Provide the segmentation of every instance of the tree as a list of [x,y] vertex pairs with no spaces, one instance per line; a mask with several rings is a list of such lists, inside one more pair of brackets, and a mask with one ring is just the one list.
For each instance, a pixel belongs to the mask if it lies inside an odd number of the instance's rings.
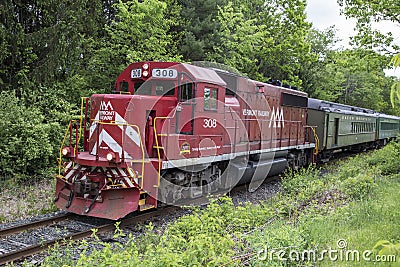
[[393,42],[393,34],[389,32],[386,34],[373,28],[373,23],[385,21],[390,21],[400,26],[400,6],[397,0],[365,0],[361,1],[357,0],[338,0],[339,5],[342,7],[342,11],[346,17],[358,19],[356,27],[359,33],[354,40],[356,43],[364,47],[373,48],[378,48],[382,51],[392,55],[399,51],[399,46]]
[[220,26],[219,32],[216,35],[220,42],[218,45],[213,48],[213,53],[208,54],[208,60],[214,61],[225,64],[245,73],[254,78],[260,75],[257,68],[258,56],[260,55],[262,44],[267,46],[272,44],[272,39],[267,36],[263,25],[257,25],[256,19],[249,19],[245,17],[245,12],[246,6],[240,4],[236,5],[230,2],[225,7],[219,8],[217,19]]
[[183,33],[182,38],[179,44],[179,49],[185,60],[190,61],[201,61],[205,60],[208,54],[212,52],[214,47],[218,46],[220,43],[218,36],[220,25],[219,20],[215,18],[217,17],[219,8],[223,7],[227,4],[228,0],[194,0],[190,1],[184,0],[177,0],[178,4],[182,7],[181,11],[182,23],[175,30]]
[[107,9],[114,0],[88,0],[66,1],[56,0],[52,1],[42,0],[9,0],[0,2],[0,82],[2,127],[0,131],[1,149],[0,175],[37,175],[55,164],[54,160],[64,128],[77,107],[80,96],[85,95],[89,85],[90,75],[85,76],[82,70],[86,70],[88,59],[93,51],[87,40],[93,40],[105,33],[103,26],[107,20],[103,14],[110,13]]
[[55,159],[54,154],[55,148],[53,142],[52,135],[56,134],[55,130],[57,125],[47,124],[43,123],[44,117],[38,108],[34,107],[25,107],[17,97],[14,92],[0,92],[0,115],[2,119],[0,122],[0,149],[0,176],[13,176],[19,178],[16,180],[24,180],[29,177],[32,181],[33,176],[37,176],[43,174],[43,172],[51,163]]
[[[333,88],[329,85],[320,83],[323,81],[331,83],[332,80],[340,79],[334,71],[330,72],[325,68],[328,63],[332,53],[336,53],[333,48],[337,41],[336,30],[333,26],[323,31],[311,28],[307,34],[306,41],[310,46],[310,60],[303,61],[302,66],[299,72],[299,76],[302,81],[302,89],[312,97],[317,97],[317,92],[321,86],[327,85],[328,88]],[[329,72],[332,75],[330,79],[325,79]],[[324,99],[328,100],[335,97],[325,96]]]
[[[393,35],[391,32],[385,34],[378,30],[373,29],[372,22],[390,21],[400,26],[400,6],[397,0],[388,0],[384,1],[378,0],[365,0],[361,1],[357,0],[338,0],[338,2],[342,8],[344,14],[348,17],[357,18],[357,28],[359,32],[354,41],[362,47],[377,48],[381,51],[393,56],[392,66],[397,67],[400,65],[400,61],[398,52],[400,51],[400,46],[394,42]],[[400,99],[400,82],[398,82],[393,83],[391,94],[391,100],[393,107],[396,99]]]
[[219,9],[217,18],[220,26],[219,32],[215,34],[217,42],[214,46],[213,51],[208,54],[208,59],[220,61],[232,65],[253,78],[266,81],[270,78],[281,80],[295,86],[301,85],[301,81],[299,77],[302,63],[312,59],[312,55],[309,53],[310,47],[306,41],[306,37],[310,24],[305,21],[306,17],[305,12],[305,0],[289,1],[280,0],[266,1],[257,0],[244,2],[234,1]]
[[[88,60],[88,69],[90,72],[90,82],[97,85],[98,90],[111,89],[114,84],[115,78],[129,63],[137,61],[156,60],[180,60],[174,40],[174,36],[169,29],[175,25],[177,17],[167,17],[168,12],[168,7],[166,3],[158,0],[144,0],[146,1],[132,0],[134,1],[120,2],[114,5],[117,11],[115,18],[110,25],[105,27],[107,34],[99,40],[88,40],[88,45],[93,47],[93,54]],[[85,74],[82,77],[89,77],[89,75]]]
[[[390,100],[393,108],[395,108],[396,104],[396,102],[400,101],[400,82],[398,78],[397,81],[394,82],[391,88]],[[393,57],[391,62],[394,67],[396,68],[400,67],[400,53]]]
[[350,49],[342,51],[332,51],[326,54],[326,57],[318,60],[318,79],[311,79],[313,83],[313,89],[309,96],[325,100],[363,107],[380,111],[387,110],[389,99],[385,97],[390,90],[388,86],[391,80],[391,77],[386,77],[383,71],[387,65],[389,61],[387,57],[370,50],[358,49]]
[[263,1],[262,7],[257,15],[260,22],[264,25],[270,37],[274,42],[270,45],[263,46],[263,50],[259,58],[260,72],[266,77],[270,77],[274,79],[278,79],[288,83],[294,86],[301,86],[301,81],[299,77],[302,66],[305,62],[316,60],[310,52],[310,45],[306,42],[306,38],[311,25],[310,23],[306,22],[306,0],[300,0],[291,1],[281,0],[275,0],[273,1]]

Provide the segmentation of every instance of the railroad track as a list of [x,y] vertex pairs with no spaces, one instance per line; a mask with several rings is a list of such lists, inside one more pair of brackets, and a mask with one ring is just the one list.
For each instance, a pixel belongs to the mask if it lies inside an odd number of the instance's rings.
[[67,213],[67,214],[56,215],[56,216],[24,224],[20,225],[12,226],[6,228],[0,229],[0,238],[1,238],[22,232],[41,227],[46,226],[72,218],[75,215],[71,214]]
[[[0,251],[0,265],[4,265],[8,263],[18,261],[32,255],[38,254],[45,251],[56,244],[60,244],[70,240],[78,240],[90,237],[93,233],[94,228],[97,234],[114,231],[116,222],[114,221],[97,226],[78,222],[78,224],[83,225],[85,229],[67,229],[66,234],[57,237],[49,240],[38,242],[35,244],[25,244],[15,240],[13,237],[25,232],[42,227],[54,227],[56,224],[81,217],[76,215],[66,214],[44,220],[8,228],[0,230],[0,248],[4,246],[2,244],[7,243],[13,247],[13,249]],[[119,221],[119,228],[123,228],[135,224],[142,223],[151,218],[179,209],[178,207],[173,207],[169,206],[164,208],[135,215]],[[59,226],[59,231],[66,229],[66,224]]]
[[[96,218],[91,218],[70,214],[66,214],[34,222],[28,224],[11,227],[0,230],[0,265],[18,261],[32,255],[38,254],[47,250],[56,244],[62,244],[70,240],[78,240],[87,238],[93,235],[93,228],[97,234],[99,234],[114,231],[116,222],[108,220],[108,223],[103,223],[100,225],[96,225],[84,223],[86,227],[82,230],[72,229],[73,232],[48,240],[31,245],[27,244],[20,244],[20,246],[12,250],[1,251],[2,243],[6,237],[12,237],[19,233],[27,232],[42,227],[58,227],[60,230],[66,227],[65,221],[71,220],[72,221],[78,220],[84,218],[89,220]],[[181,208],[174,206],[166,206],[159,209],[137,214],[119,221],[119,228],[124,228],[141,223],[152,218],[160,216]],[[202,205],[208,203],[208,197],[203,197],[191,201],[187,203],[182,203],[180,204],[186,206],[195,205]],[[248,184],[244,184],[234,188],[230,191],[229,195],[248,191]],[[268,177],[265,182],[268,183],[279,180],[279,176],[275,176],[271,177]],[[20,243],[16,242],[11,239],[11,243]],[[221,192],[221,194],[228,193],[226,192]],[[57,225],[60,223],[65,225]]]

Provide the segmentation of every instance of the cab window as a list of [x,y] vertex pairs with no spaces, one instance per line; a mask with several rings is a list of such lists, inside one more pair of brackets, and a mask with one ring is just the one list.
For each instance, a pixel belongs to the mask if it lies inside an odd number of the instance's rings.
[[181,85],[180,86],[180,91],[179,98],[181,102],[187,101],[193,98],[193,84],[191,83],[186,83]]
[[174,96],[175,94],[175,84],[172,82],[157,82],[159,83],[155,83],[155,91],[157,96]]
[[216,110],[217,108],[217,94],[218,90],[216,89],[208,88],[204,88],[204,109],[207,110]]
[[129,83],[126,81],[122,81],[121,83],[120,81],[119,90],[121,92],[129,92]]
[[148,95],[167,96],[174,96],[175,94],[175,84],[174,82],[166,81],[148,81],[146,82],[139,82],[134,85],[136,95]]

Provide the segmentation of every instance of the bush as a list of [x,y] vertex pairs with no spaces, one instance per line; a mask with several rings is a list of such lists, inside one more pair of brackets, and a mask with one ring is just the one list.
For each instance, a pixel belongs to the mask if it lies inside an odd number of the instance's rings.
[[324,179],[320,174],[318,169],[313,165],[311,165],[307,168],[303,168],[297,171],[294,171],[290,169],[286,172],[282,180],[283,191],[285,195],[292,196],[296,198],[297,200],[304,201],[313,197],[317,192],[321,192],[325,185]]
[[376,166],[381,171],[383,175],[388,175],[400,173],[400,143],[392,142],[387,146],[371,155],[372,156],[367,159],[367,163],[372,166]]
[[60,129],[58,123],[44,123],[44,117],[37,107],[25,107],[21,101],[12,93],[0,92],[0,115],[2,119],[0,121],[0,140],[3,140],[0,144],[0,176],[7,177],[16,177],[17,180],[23,180],[30,176],[35,176],[43,174],[44,170],[49,167],[53,163],[55,152],[57,148],[53,145],[50,136],[56,136]]
[[361,199],[368,195],[376,186],[376,185],[373,178],[370,174],[366,173],[361,173],[354,177],[350,177],[347,179],[343,181],[343,183],[344,193],[354,199]]

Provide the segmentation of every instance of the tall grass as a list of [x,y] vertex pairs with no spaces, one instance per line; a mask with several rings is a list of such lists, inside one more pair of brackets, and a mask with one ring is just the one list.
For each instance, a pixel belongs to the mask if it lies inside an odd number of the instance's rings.
[[[334,259],[325,254],[320,254],[325,250],[337,250],[347,252],[371,250],[371,257],[375,257],[382,248],[391,248],[391,253],[400,253],[400,244],[397,252],[397,245],[400,240],[400,210],[397,205],[400,198],[399,149],[398,144],[391,144],[382,150],[343,161],[326,175],[314,166],[295,172],[288,171],[282,179],[283,191],[275,197],[258,205],[248,203],[235,207],[229,197],[212,200],[205,210],[195,209],[192,214],[182,217],[161,231],[149,226],[145,235],[136,238],[130,237],[128,244],[115,244],[101,243],[103,249],[90,252],[84,251],[71,265],[72,252],[60,257],[59,250],[52,252],[43,265],[50,266],[70,265],[83,266],[250,266],[363,266],[374,265],[374,262]],[[373,250],[375,244],[381,240],[388,240],[379,244],[379,250]],[[397,266],[400,262],[400,254],[397,263],[390,263],[382,266]],[[82,242],[75,245],[82,246]]]

